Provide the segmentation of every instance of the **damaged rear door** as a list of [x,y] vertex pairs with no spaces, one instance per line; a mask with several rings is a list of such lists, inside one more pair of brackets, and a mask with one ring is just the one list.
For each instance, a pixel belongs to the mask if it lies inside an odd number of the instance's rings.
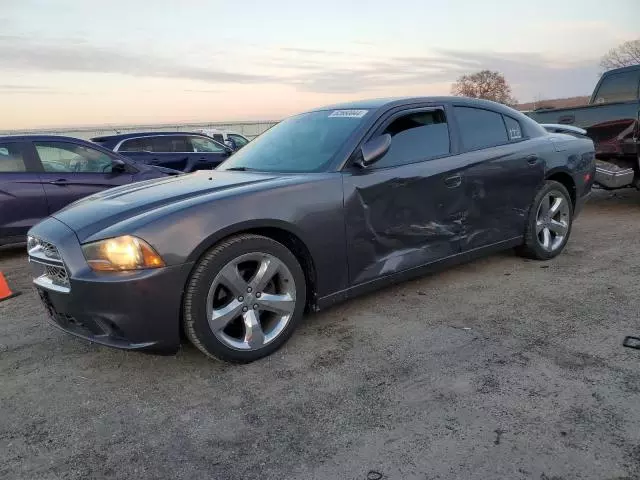
[[[530,140],[524,137],[521,126],[515,118],[487,109],[454,104],[453,109],[459,133],[461,148],[460,158],[466,166],[463,173],[465,180],[465,195],[470,200],[460,241],[462,253],[512,240],[522,237],[530,206],[538,189],[544,181],[545,167],[545,155],[539,140]],[[547,145],[547,150],[553,150]]]
[[442,106],[414,107],[389,114],[365,140],[387,133],[392,137],[390,150],[379,160],[365,169],[349,164],[344,173],[345,215],[350,282],[354,285],[439,260],[460,253],[459,240],[467,204],[460,172],[463,166],[454,156],[457,150],[456,142],[451,141],[445,110]]

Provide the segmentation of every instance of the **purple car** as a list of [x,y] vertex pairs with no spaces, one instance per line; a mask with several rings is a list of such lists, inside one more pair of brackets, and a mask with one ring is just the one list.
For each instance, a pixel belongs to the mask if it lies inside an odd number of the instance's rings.
[[112,187],[139,181],[172,175],[181,174],[181,172],[166,168],[141,164],[92,143],[71,137],[43,135],[0,136],[0,245],[25,242],[27,230],[39,221],[78,199]]

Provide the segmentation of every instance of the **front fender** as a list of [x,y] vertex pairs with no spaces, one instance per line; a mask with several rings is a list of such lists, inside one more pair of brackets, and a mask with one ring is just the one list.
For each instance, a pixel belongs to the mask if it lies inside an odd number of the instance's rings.
[[276,188],[257,191],[200,202],[195,198],[190,206],[162,209],[162,215],[138,219],[135,230],[126,232],[144,239],[152,245],[168,265],[172,265],[195,261],[207,250],[224,238],[244,231],[269,228],[276,228],[294,235],[304,244],[312,258],[317,276],[317,292],[320,297],[348,287],[348,271],[347,267],[342,177],[340,173],[333,174],[316,176],[312,175],[302,183],[280,185]]

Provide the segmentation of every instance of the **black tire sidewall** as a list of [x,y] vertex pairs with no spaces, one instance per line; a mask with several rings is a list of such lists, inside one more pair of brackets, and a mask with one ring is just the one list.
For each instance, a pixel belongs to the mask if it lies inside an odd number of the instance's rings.
[[[306,300],[306,284],[304,272],[295,256],[283,245],[269,238],[255,235],[242,235],[211,249],[200,261],[195,269],[195,274],[190,279],[185,296],[184,320],[188,336],[196,336],[196,346],[206,354],[222,360],[237,363],[247,363],[269,355],[279,349],[290,337],[303,316]],[[284,263],[292,274],[296,288],[296,306],[291,319],[279,336],[271,342],[258,350],[246,351],[234,349],[221,342],[209,328],[206,311],[206,302],[210,286],[218,272],[229,262],[241,255],[256,252],[266,253],[276,257]],[[188,298],[190,305],[186,305]]]
[[[525,247],[532,253],[535,258],[542,260],[552,259],[561,253],[564,249],[570,237],[573,224],[574,207],[569,192],[563,184],[552,180],[548,180],[537,193],[532,205],[529,215],[527,227],[527,234],[525,240]],[[559,191],[564,197],[569,206],[570,218],[567,233],[561,246],[552,252],[545,250],[540,244],[537,238],[536,231],[537,213],[542,200],[550,191]]]

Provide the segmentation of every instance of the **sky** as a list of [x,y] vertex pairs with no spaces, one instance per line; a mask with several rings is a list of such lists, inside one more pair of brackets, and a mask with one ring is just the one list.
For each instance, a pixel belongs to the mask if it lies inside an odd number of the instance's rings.
[[239,0],[235,1],[195,0],[0,0],[0,130],[48,127],[230,121],[276,120],[313,107],[356,99],[413,95],[447,95],[458,76],[487,68],[504,74],[519,102],[590,94],[599,76],[599,57],[620,43],[640,37],[640,0],[476,0],[321,0]]

